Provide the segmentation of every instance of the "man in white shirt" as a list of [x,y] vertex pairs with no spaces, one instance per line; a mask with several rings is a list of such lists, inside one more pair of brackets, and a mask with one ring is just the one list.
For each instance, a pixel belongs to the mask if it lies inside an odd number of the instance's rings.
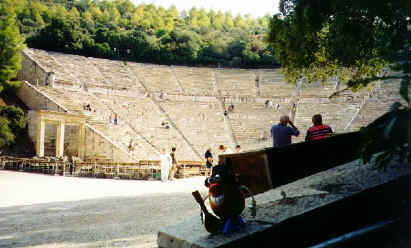
[[161,179],[163,182],[167,182],[168,180],[170,170],[172,161],[170,154],[166,153],[166,149],[164,147],[161,152],[160,158],[161,172]]

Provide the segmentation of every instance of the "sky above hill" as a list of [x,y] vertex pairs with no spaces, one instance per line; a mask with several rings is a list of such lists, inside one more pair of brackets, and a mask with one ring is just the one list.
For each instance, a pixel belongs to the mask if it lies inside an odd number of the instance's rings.
[[166,8],[170,7],[171,5],[175,5],[179,11],[188,10],[193,7],[200,8],[219,10],[226,11],[230,11],[234,15],[240,14],[244,15],[246,14],[250,14],[254,17],[259,17],[263,16],[267,14],[271,15],[279,12],[278,8],[279,4],[279,0],[260,0],[256,1],[234,0],[131,0],[137,5],[143,2],[148,4],[151,3],[155,4],[157,6],[162,6]]

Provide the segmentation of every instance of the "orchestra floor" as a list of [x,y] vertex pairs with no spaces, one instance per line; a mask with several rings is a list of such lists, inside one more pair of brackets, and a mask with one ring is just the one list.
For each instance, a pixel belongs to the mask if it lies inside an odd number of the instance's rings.
[[0,247],[140,247],[157,247],[156,240],[157,232],[160,228],[182,220],[186,217],[199,214],[200,210],[191,195],[192,191],[196,190],[205,191],[204,182],[204,177],[199,177],[175,180],[170,182],[102,179],[53,176],[38,174],[0,170]]

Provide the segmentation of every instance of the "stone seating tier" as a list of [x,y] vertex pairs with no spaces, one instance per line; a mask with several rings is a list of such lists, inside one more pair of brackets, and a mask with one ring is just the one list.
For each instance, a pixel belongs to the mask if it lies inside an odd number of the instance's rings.
[[336,83],[338,83],[334,80],[330,80],[325,83],[324,84],[320,82],[313,82],[309,83],[305,82],[303,83],[301,88],[300,95],[302,97],[328,97],[333,94],[336,90]]
[[234,104],[234,111],[228,114],[230,120],[232,125],[233,132],[238,143],[245,149],[255,149],[264,147],[269,139],[271,126],[277,123],[282,115],[288,115],[291,109],[290,103],[282,103],[278,111],[275,110],[275,106],[271,107],[266,107],[264,103],[260,102],[250,102],[248,103],[240,103]]
[[256,96],[257,89],[256,86],[256,75],[249,70],[233,69],[224,69],[216,71],[217,75],[217,82],[219,89],[221,92],[222,96]]
[[[75,93],[68,91],[70,90],[65,90],[54,88],[47,87],[43,86],[39,86],[38,89],[44,93],[52,99],[52,100],[65,107],[70,111],[74,113],[84,114],[84,112],[82,106],[80,102],[74,101],[70,98],[70,95],[75,94]],[[47,110],[47,106],[43,106],[45,107],[43,108]]]
[[[136,157],[143,159],[157,159],[157,151],[151,149],[143,139],[136,134],[134,130],[123,121],[119,121],[117,126],[109,122],[110,113],[112,116],[112,120],[114,117],[114,113],[110,107],[116,107],[114,106],[108,106],[109,103],[98,100],[98,96],[104,99],[101,95],[97,96],[91,93],[86,93],[79,91],[75,91],[67,89],[63,89],[46,87],[39,87],[39,89],[51,97],[56,102],[66,107],[69,111],[90,116],[87,122],[99,131],[108,136],[111,140],[124,149],[127,149],[131,138],[137,144],[132,154]],[[90,103],[92,111],[83,110],[83,103]]]
[[188,140],[192,143],[194,147],[202,156],[206,150],[210,147],[214,150],[214,154],[218,154],[217,147],[221,144],[227,145],[232,149],[234,148],[224,121],[223,112],[216,99],[212,102],[174,101],[165,101],[161,102],[161,105],[180,129],[183,130]]
[[[150,142],[153,146],[157,148],[157,153],[163,148],[170,150],[171,147],[176,146],[179,152],[185,155],[184,159],[197,160],[199,159],[185,141],[179,132],[169,122],[169,128],[167,129],[160,124],[163,122],[168,122],[167,117],[154,103],[149,97],[136,97],[132,98],[128,97],[110,96],[98,94],[98,98],[104,98],[104,101],[112,110],[117,112],[119,116],[119,122],[125,123],[130,126],[130,128],[144,137],[146,141]],[[124,137],[129,137],[135,142],[134,136],[130,136],[130,134]]]
[[323,123],[330,125],[334,132],[339,133],[347,131],[345,129],[350,122],[353,117],[358,111],[362,103],[350,102],[332,102],[326,98],[321,101],[317,98],[305,98],[300,100],[297,106],[297,110],[295,118],[295,123],[296,127],[300,130],[301,134],[296,140],[304,140],[306,132],[312,125],[312,116],[316,114],[321,114],[323,118]]
[[[271,146],[271,138],[261,139],[261,133],[265,132],[268,137],[271,125],[278,122],[281,115],[290,113],[292,102],[297,102],[295,122],[302,134],[296,141],[302,140],[307,129],[312,125],[311,120],[313,114],[322,113],[325,124],[330,124],[336,132],[355,130],[367,124],[382,114],[398,99],[398,84],[384,85],[372,92],[369,98],[365,92],[353,93],[345,91],[339,99],[327,99],[336,89],[336,82],[332,80],[324,85],[317,83],[303,84],[297,97],[296,85],[286,83],[279,69],[268,70],[264,69],[253,70],[200,68],[181,66],[166,66],[90,58],[31,49],[27,49],[24,53],[31,58],[46,72],[56,72],[55,88],[43,87],[38,88],[59,104],[71,112],[89,115],[88,124],[105,135],[125,150],[132,138],[136,148],[129,152],[138,159],[158,159],[159,149],[176,146],[181,159],[199,160],[209,146],[216,152],[217,145],[224,144],[234,149],[233,137],[245,150]],[[225,119],[220,97],[226,108],[233,102],[235,109]],[[109,115],[114,116],[115,111],[119,116],[118,125],[109,124]],[[90,103],[92,111],[84,111],[83,103]],[[264,102],[271,99],[273,107],[267,110]],[[160,124],[164,121],[169,122],[168,130]],[[280,106],[278,113],[274,108],[278,102]],[[165,98],[160,98],[160,92],[165,94]],[[37,80],[44,76],[40,73]]]
[[150,92],[161,92],[171,94],[182,94],[183,91],[177,80],[172,72],[170,67],[166,66],[157,65],[149,64],[140,64],[136,63],[128,62],[128,66],[134,71],[139,78],[145,85]]
[[55,60],[58,64],[64,65],[65,70],[70,72],[82,86],[84,83],[87,87],[88,84],[95,85],[110,85],[110,84],[98,69],[92,62],[92,61],[85,57],[74,55],[70,55],[58,53],[50,52],[49,53]]
[[118,88],[133,89],[138,92],[143,92],[144,88],[140,85],[138,81],[135,77],[130,71],[128,64],[122,61],[109,60],[103,59],[93,58],[89,58],[90,62],[97,68],[105,79],[109,84]]
[[[370,123],[379,117],[386,112],[390,110],[391,106],[396,102],[400,102],[406,106],[408,104],[402,98],[399,94],[400,84],[398,79],[392,79],[378,84],[372,92],[371,90],[369,97],[365,101],[365,103],[349,128],[350,131],[354,131]],[[395,75],[399,73],[389,73],[392,75]],[[411,99],[411,93],[409,90],[409,96]]]
[[175,76],[179,81],[184,90],[185,94],[190,95],[195,95],[212,96],[216,95],[217,89],[214,88],[215,75],[212,69],[206,68],[196,68],[180,66],[172,66],[172,69]]
[[70,83],[76,82],[76,79],[68,72],[66,70],[61,64],[57,63],[56,62],[53,58],[47,51],[35,49],[28,49],[24,51],[46,70],[46,71],[53,72],[55,73],[56,79],[65,82],[72,82]]

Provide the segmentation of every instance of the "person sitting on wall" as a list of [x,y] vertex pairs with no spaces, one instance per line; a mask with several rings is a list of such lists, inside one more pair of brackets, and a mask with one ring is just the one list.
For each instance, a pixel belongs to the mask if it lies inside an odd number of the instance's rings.
[[239,153],[243,152],[241,146],[240,145],[236,145],[235,149],[237,153]]
[[233,152],[228,148],[228,147],[224,145],[220,145],[219,148],[220,154],[228,154]]
[[313,126],[307,130],[307,135],[306,133],[305,141],[319,140],[322,139],[326,138],[332,135],[333,132],[330,126],[322,124],[322,116],[319,114],[317,114],[312,117]]
[[[273,147],[280,147],[291,144],[291,136],[297,136],[299,135],[299,131],[290,120],[288,116],[285,115],[280,118],[280,123],[276,125],[273,125],[271,129],[271,135],[273,138]],[[289,123],[290,127],[286,125],[288,125]]]

